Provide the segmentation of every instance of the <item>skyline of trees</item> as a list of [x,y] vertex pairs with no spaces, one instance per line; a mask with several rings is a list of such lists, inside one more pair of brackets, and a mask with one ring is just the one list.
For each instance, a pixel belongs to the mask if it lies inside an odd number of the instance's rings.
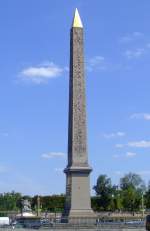
[[[93,187],[96,195],[91,197],[92,208],[96,211],[128,211],[133,212],[142,211],[146,209],[150,209],[150,182],[147,187],[145,183],[142,178],[138,174],[132,173],[128,173],[120,179],[120,183],[117,185],[113,185],[111,179],[106,175],[99,175],[96,183]],[[0,194],[0,212],[5,211],[14,211],[18,212],[21,211],[21,199],[27,199],[31,202],[31,206],[33,211],[37,211],[37,198],[40,197],[40,210],[44,212],[48,211],[53,212],[63,211],[65,200],[65,194],[55,195],[49,195],[45,196],[39,195],[31,196],[27,195],[23,195],[20,193],[14,191]]]
[[[98,209],[104,211],[130,211],[130,212],[143,210],[144,208],[144,200],[145,202],[146,208],[149,202],[149,192],[146,188],[145,182],[143,180],[138,174],[133,173],[129,173],[124,176],[124,177],[120,178],[120,184],[118,185],[112,185],[111,178],[107,177],[107,175],[101,175],[98,177],[96,185],[92,188],[94,189],[97,196]],[[148,188],[149,190],[149,185]]]

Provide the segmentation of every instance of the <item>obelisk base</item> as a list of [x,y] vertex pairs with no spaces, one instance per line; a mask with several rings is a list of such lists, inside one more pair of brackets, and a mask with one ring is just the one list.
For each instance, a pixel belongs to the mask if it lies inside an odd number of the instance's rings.
[[68,218],[68,223],[71,224],[79,224],[83,225],[83,224],[87,225],[91,225],[96,224],[96,216],[92,209],[88,211],[86,210],[70,210],[70,211],[67,218]]
[[78,167],[72,166],[67,168],[63,171],[66,173],[67,177],[67,187],[66,204],[64,213],[63,217],[65,217],[66,222],[72,224],[95,224],[96,220],[96,216],[92,209],[91,208],[91,204],[90,189],[89,191],[90,186],[89,175],[92,170],[90,166]]

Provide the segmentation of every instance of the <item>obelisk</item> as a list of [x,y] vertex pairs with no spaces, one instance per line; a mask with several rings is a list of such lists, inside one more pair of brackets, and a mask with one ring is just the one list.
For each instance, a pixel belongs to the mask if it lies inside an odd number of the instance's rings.
[[69,111],[68,146],[68,165],[64,171],[66,174],[66,191],[65,216],[72,220],[72,218],[89,218],[94,217],[94,213],[91,208],[90,187],[90,182],[89,175],[92,170],[88,163],[87,142],[86,109],[85,89],[84,68],[84,59],[83,30],[83,26],[77,9],[76,9],[72,25],[70,37],[70,72],[69,95]]

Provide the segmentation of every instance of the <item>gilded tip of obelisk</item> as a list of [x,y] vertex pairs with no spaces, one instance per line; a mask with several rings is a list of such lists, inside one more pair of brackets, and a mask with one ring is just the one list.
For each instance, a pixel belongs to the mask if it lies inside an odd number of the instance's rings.
[[76,8],[73,21],[72,26],[73,27],[83,28],[83,26],[79,13],[77,8]]

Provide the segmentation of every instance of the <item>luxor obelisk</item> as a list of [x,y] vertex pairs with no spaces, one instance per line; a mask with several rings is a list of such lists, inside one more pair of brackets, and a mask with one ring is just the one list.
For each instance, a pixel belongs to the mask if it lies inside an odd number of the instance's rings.
[[86,109],[85,90],[84,67],[84,61],[83,30],[83,26],[77,9],[76,9],[71,30],[70,39],[70,72],[69,95],[69,117],[68,140],[68,164],[65,170],[67,180],[66,185],[66,191],[65,216],[72,218],[94,217],[94,213],[91,208],[90,189],[90,182],[89,175],[92,170],[88,163],[87,143],[86,120]]

